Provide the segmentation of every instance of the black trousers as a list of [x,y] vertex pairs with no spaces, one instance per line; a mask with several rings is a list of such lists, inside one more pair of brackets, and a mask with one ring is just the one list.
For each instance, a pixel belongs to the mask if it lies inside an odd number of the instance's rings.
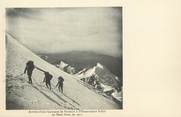
[[27,74],[28,75],[29,83],[33,84],[32,83],[32,77],[31,79],[32,75],[32,71],[28,71]]
[[60,88],[63,93],[63,84],[59,84],[58,87],[60,93]]
[[51,83],[50,82],[46,82],[47,89],[48,87],[51,91]]

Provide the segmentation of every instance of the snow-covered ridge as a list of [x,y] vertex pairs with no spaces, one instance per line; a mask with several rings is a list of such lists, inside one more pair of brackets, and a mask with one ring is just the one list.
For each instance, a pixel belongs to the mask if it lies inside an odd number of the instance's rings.
[[111,73],[108,69],[101,64],[99,63],[98,63],[93,67],[88,69],[84,69],[80,71],[77,75],[80,79],[81,80],[89,85],[95,88],[95,90],[100,91],[100,93],[105,94],[107,96],[112,96],[116,101],[121,102],[122,97],[120,89],[118,91],[118,88],[121,88],[119,84],[118,86],[118,82],[119,78]]
[[100,68],[104,69],[103,65],[99,63],[98,62],[96,66]]
[[103,84],[112,86],[113,87],[119,87],[118,84],[118,77],[113,74],[105,67],[100,63],[98,63],[93,67],[88,69],[84,69],[80,71],[80,72],[76,74],[79,79],[86,78],[88,78],[92,76],[96,76]]
[[86,78],[84,77],[89,77],[93,75],[96,75],[96,68],[99,68],[104,69],[103,65],[102,65],[99,63],[97,63],[94,67],[87,69],[85,68],[77,73],[77,74],[79,78],[84,78],[82,77]]

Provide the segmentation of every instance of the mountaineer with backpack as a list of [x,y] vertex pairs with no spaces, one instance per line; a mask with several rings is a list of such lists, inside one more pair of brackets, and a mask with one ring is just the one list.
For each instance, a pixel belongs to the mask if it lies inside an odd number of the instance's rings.
[[28,78],[30,80],[28,81],[31,85],[32,83],[32,78],[31,78],[34,68],[35,68],[34,63],[33,61],[29,60],[26,64],[26,66],[24,70],[24,75],[27,71]]
[[44,78],[43,82],[47,83],[46,84],[46,87],[50,89],[51,91],[51,80],[53,77],[53,75],[46,71],[36,66],[36,69],[41,71],[44,72],[45,77]]
[[45,75],[43,82],[45,82],[48,89],[49,88],[51,91],[51,80],[53,76],[48,72],[45,71],[44,73]]
[[58,82],[56,86],[57,87],[58,85],[58,89],[60,93],[60,87],[62,92],[63,92],[63,84],[64,80],[63,77],[59,76],[58,78]]

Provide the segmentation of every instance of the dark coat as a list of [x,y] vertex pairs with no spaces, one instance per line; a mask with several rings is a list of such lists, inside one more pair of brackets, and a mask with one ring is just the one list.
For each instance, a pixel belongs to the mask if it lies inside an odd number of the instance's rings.
[[27,70],[27,74],[30,75],[31,75],[33,70],[34,70],[35,67],[33,61],[28,61],[26,64],[26,66],[24,72],[25,74]]
[[44,72],[45,75],[44,82],[50,82],[53,76],[48,72]]

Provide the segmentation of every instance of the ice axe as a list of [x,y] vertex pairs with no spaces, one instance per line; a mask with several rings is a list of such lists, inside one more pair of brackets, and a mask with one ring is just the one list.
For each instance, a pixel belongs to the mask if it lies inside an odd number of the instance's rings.
[[36,66],[35,67],[35,68],[43,72],[47,72],[46,71]]

